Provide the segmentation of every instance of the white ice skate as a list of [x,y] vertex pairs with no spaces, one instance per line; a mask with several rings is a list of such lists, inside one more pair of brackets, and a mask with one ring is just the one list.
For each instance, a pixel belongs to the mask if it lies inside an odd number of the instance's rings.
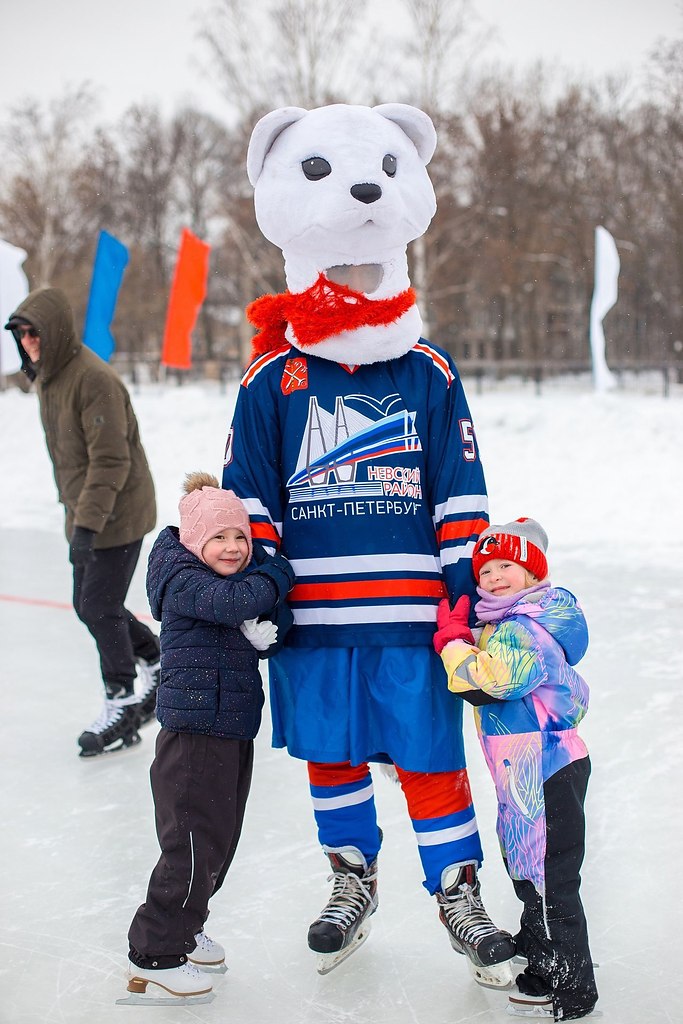
[[128,970],[128,997],[116,1001],[117,1005],[186,1005],[211,1002],[215,996],[212,990],[212,985],[195,965],[188,963],[169,969],[142,969],[129,961]]
[[[508,1005],[507,1012],[509,1016],[542,1019],[554,1019],[554,1014],[552,998],[546,995],[527,995],[523,993],[515,986],[508,996]],[[593,1009],[586,1014],[582,1019],[590,1018],[594,1019],[602,1016],[602,1011]]]
[[512,1016],[542,1018],[554,1018],[552,997],[545,995],[526,995],[516,988],[508,995],[508,1014]]
[[210,937],[202,930],[194,936],[196,944],[195,948],[188,956],[188,960],[202,971],[213,973],[227,973],[227,968],[225,961],[225,951],[221,944]]

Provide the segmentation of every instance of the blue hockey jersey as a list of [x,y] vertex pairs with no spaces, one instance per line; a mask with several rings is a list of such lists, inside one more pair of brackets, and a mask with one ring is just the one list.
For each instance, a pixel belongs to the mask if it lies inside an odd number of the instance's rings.
[[312,647],[414,646],[431,645],[439,599],[475,592],[470,563],[474,542],[488,522],[488,502],[471,416],[455,365],[446,352],[422,340],[404,356],[387,362],[349,367],[303,353],[288,344],[255,360],[243,376],[226,448],[223,485],[239,494],[249,511],[254,536],[266,545],[281,547],[294,569],[298,581],[289,596],[295,623],[287,638],[287,646]]

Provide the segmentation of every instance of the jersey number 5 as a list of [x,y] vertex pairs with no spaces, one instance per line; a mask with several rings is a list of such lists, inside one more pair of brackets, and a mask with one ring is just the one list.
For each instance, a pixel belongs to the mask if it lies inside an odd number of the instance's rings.
[[473,423],[468,419],[460,419],[459,425],[463,449],[463,458],[467,461],[472,461],[476,460],[476,453]]

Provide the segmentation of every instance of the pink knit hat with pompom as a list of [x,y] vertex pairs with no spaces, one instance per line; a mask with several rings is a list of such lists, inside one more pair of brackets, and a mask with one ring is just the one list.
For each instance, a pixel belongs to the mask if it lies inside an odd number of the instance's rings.
[[185,496],[179,501],[180,523],[180,542],[203,562],[202,551],[206,543],[224,530],[231,528],[242,530],[247,540],[248,548],[247,564],[252,557],[252,541],[249,517],[245,506],[232,490],[222,489],[213,475],[204,473],[194,473],[187,476],[184,484]]

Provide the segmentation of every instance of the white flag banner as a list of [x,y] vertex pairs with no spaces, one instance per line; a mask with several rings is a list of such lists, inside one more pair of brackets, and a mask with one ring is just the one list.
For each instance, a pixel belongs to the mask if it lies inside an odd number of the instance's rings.
[[594,385],[596,390],[600,392],[613,388],[616,382],[607,365],[605,353],[605,339],[603,327],[603,320],[609,310],[615,305],[618,295],[618,281],[620,269],[620,261],[615,241],[610,233],[603,226],[598,226],[595,231],[595,260],[594,289],[590,313],[590,341],[592,360]]
[[24,250],[0,239],[0,372],[5,375],[17,372],[22,365],[14,338],[11,332],[4,330],[4,325],[29,292],[28,280],[22,268],[27,255]]

